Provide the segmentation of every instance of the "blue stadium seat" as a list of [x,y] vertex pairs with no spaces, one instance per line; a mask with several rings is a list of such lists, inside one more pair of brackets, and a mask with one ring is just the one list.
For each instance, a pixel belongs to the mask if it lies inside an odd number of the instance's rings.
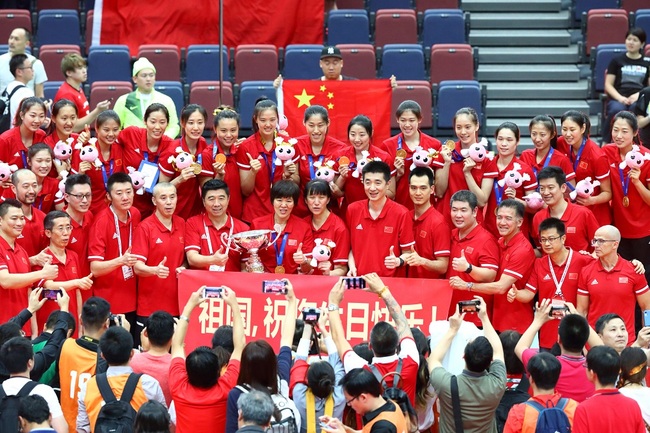
[[434,100],[433,105],[436,109],[434,125],[434,135],[438,135],[442,129],[451,132],[453,128],[453,119],[458,109],[465,107],[470,107],[475,109],[479,117],[479,122],[481,126],[485,125],[484,117],[486,97],[485,92],[478,81],[468,80],[447,80],[442,82],[437,86],[434,85]]
[[604,91],[605,76],[607,68],[611,60],[616,57],[626,53],[626,49],[625,44],[602,44],[597,46],[591,57],[591,68],[592,72],[591,77],[591,89],[592,97],[597,97],[596,93],[603,93]]
[[464,12],[459,9],[437,9],[435,10],[429,10],[425,11],[423,20],[422,33],[423,46],[428,50],[433,44],[462,44],[467,43],[467,31]]
[[131,81],[132,77],[131,59],[129,49],[127,45],[101,45],[90,47],[88,57],[88,85],[96,81]]
[[425,61],[424,52],[421,45],[417,44],[388,44],[384,46],[382,53],[382,60],[379,75],[380,78],[389,78],[392,74],[399,80],[426,80]]
[[582,13],[587,12],[592,9],[615,9],[619,7],[619,0],[573,0],[572,11],[573,9],[573,17],[575,22],[580,22],[582,18]]
[[184,97],[183,86],[181,82],[175,81],[157,81],[154,86],[155,90],[168,96],[172,99],[175,105],[178,117],[180,118],[180,113],[182,109],[185,105],[185,101]]
[[284,60],[283,77],[287,79],[314,79],[322,76],[322,71],[319,65],[320,57],[323,45],[307,45],[297,44],[295,45],[288,45],[285,50]]
[[43,86],[44,92],[44,98],[47,99],[54,100],[54,98],[61,85],[63,84],[63,81],[46,81]]
[[328,45],[347,44],[368,44],[370,41],[369,33],[370,29],[368,14],[363,8],[359,10],[333,10],[329,12],[327,20],[327,35]]
[[223,45],[221,55],[219,55],[219,45],[190,45],[187,50],[186,61],[186,83],[190,84],[195,81],[218,81],[220,78],[219,67],[223,68],[223,80],[230,80],[230,73],[228,59],[228,48]]
[[638,27],[643,28],[646,34],[650,34],[650,9],[641,9],[636,11],[633,27]]
[[255,101],[259,98],[263,96],[277,102],[276,91],[272,81],[248,81],[242,83],[239,90],[238,107],[238,111],[240,115],[241,122],[240,127],[243,129],[252,130],[252,117]]
[[413,9],[414,5],[412,0],[369,0],[367,5],[370,12],[375,12],[381,9]]
[[68,44],[81,45],[80,24],[79,16],[77,10],[59,9],[53,9],[49,10],[43,10],[39,12],[36,38],[37,46],[53,44]]

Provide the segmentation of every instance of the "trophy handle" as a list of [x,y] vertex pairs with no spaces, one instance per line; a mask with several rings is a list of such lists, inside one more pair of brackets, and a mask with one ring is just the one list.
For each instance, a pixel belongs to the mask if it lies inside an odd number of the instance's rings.
[[240,253],[244,251],[234,242],[230,239],[228,234],[224,232],[223,234],[222,232],[220,239],[222,243],[227,250],[232,248],[234,250]]

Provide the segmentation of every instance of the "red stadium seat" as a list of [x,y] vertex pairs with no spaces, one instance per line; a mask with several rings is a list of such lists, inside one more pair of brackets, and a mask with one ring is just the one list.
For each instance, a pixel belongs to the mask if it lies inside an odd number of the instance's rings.
[[240,84],[245,81],[263,81],[274,80],[278,75],[278,57],[277,48],[273,45],[262,45],[240,45],[236,47],[234,60],[235,74],[235,83]]
[[32,25],[30,12],[28,10],[16,9],[6,9],[4,10],[0,10],[0,40],[3,44],[7,42],[13,29],[21,27],[32,31]]
[[179,47],[175,45],[152,44],[150,45],[140,45],[138,53],[138,57],[146,57],[156,68],[156,81],[180,81],[180,71],[181,59]]
[[345,75],[359,79],[372,79],[376,78],[376,57],[374,47],[368,44],[341,44],[336,46],[340,49],[343,58],[344,66],[343,72]]
[[[400,103],[406,100],[412,100],[417,102],[422,108],[422,121],[420,125],[420,129],[427,129],[432,128],[433,124],[432,109],[432,91],[430,83],[426,81],[397,81],[397,87],[393,89],[392,96],[392,113],[395,113]],[[391,120],[391,129],[399,128],[396,117],[392,115]]]
[[431,47],[430,70],[430,83],[437,84],[444,80],[474,80],[475,62],[472,46],[465,44],[436,44]]
[[36,0],[36,10],[39,11],[46,9],[75,9],[75,10],[79,9],[79,0]]
[[64,56],[69,53],[75,53],[80,54],[79,46],[75,45],[43,45],[40,49],[39,54],[39,58],[42,62],[48,75],[48,79],[54,81],[64,81],[65,77],[61,70],[61,62]]
[[129,93],[133,90],[132,83],[127,81],[99,81],[92,83],[91,87],[89,104],[93,107],[99,102],[113,98],[111,106],[112,106],[119,96]]
[[[191,84],[189,98],[189,103],[199,104],[207,109],[208,117],[205,127],[206,130],[213,130],[214,109],[219,105],[219,97],[220,89],[218,81],[196,81]],[[224,81],[221,91],[221,105],[226,105],[234,107],[234,101],[232,84],[228,81]]]
[[588,12],[583,14],[583,32],[585,36],[585,53],[588,57],[591,52],[591,48],[603,44],[611,44],[624,42],[626,32],[629,28],[628,16],[626,11],[621,9],[593,9]]
[[423,12],[428,9],[454,9],[458,7],[459,0],[415,0],[416,12]]
[[375,29],[375,47],[382,47],[386,44],[396,44],[400,43],[409,44],[414,44],[418,42],[417,27],[417,18],[415,10],[401,9],[383,9],[376,12]]

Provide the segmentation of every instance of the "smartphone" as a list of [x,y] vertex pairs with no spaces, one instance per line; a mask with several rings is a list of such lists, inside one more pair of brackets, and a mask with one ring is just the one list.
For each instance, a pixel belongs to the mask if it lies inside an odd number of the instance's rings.
[[462,313],[476,313],[479,311],[480,301],[476,300],[470,300],[466,301],[459,301],[458,305],[459,307],[459,312]]
[[220,287],[205,287],[203,293],[203,298],[206,299],[217,299],[222,297],[222,295],[223,287],[219,286]]
[[549,317],[552,317],[558,319],[562,319],[568,312],[568,308],[564,305],[553,305],[552,307],[551,305],[551,309],[549,312]]
[[43,297],[44,298],[48,300],[55,301],[57,300],[57,295],[60,294],[62,295],[62,291],[58,289],[43,289],[42,295]]
[[288,289],[287,288],[287,282],[280,280],[264,280],[262,283],[262,293],[283,294],[287,294]]
[[643,314],[644,326],[645,327],[650,327],[650,310],[644,310]]
[[365,289],[366,287],[366,282],[363,278],[359,277],[345,277],[344,280],[346,285],[345,288],[348,289]]

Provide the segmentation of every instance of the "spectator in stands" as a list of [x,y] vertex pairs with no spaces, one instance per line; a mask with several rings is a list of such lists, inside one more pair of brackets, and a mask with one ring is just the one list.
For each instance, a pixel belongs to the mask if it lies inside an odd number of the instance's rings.
[[588,197],[577,196],[575,202],[588,207],[594,214],[600,226],[611,224],[611,217],[609,205],[612,195],[612,187],[607,159],[598,145],[589,137],[591,124],[587,114],[574,110],[569,110],[561,116],[561,128],[562,134],[557,141],[557,149],[567,155],[572,163],[576,178],[576,184],[588,177],[593,181],[598,180],[601,184],[595,188],[593,194]]
[[10,109],[10,118],[13,122],[20,106],[21,101],[26,98],[35,96],[33,90],[26,86],[34,78],[34,72],[31,61],[25,54],[17,54],[12,56],[9,65],[9,69],[14,78],[11,82],[9,82],[3,92],[6,92]]
[[[480,336],[469,342],[464,350],[465,370],[457,376],[457,389],[461,415],[462,428],[467,432],[496,433],[496,424],[494,413],[505,391],[506,377],[503,350],[499,338],[488,317],[484,300],[476,295],[475,300],[479,301],[478,314],[483,325],[484,336]],[[427,359],[430,370],[430,383],[438,393],[440,405],[440,430],[447,432],[457,431],[454,421],[452,382],[456,380],[442,365],[442,361],[462,323],[465,313],[460,313],[457,309],[454,315],[449,318],[449,329]]]
[[202,164],[203,170],[199,180],[201,186],[211,179],[218,179],[233,187],[230,191],[229,211],[232,216],[239,219],[242,213],[243,199],[240,186],[241,182],[239,170],[235,156],[238,151],[240,116],[232,107],[222,105],[215,110],[213,125],[214,138],[212,144],[205,149],[202,156]]
[[557,166],[564,172],[567,181],[575,185],[575,172],[569,159],[562,153],[556,149],[557,145],[557,126],[553,117],[546,115],[538,115],[533,118],[529,124],[529,129],[534,148],[525,150],[521,154],[520,159],[530,166],[531,166],[536,176],[544,168],[550,166]]
[[647,282],[644,276],[635,273],[633,264],[621,257],[617,252],[621,239],[621,232],[615,226],[603,226],[596,231],[592,244],[598,259],[582,270],[579,277],[578,288],[577,307],[581,314],[588,318],[590,324],[594,326],[599,316],[615,310],[623,319],[629,336],[628,341],[635,340],[634,313],[637,301],[642,310],[650,309],[650,293]]
[[415,245],[413,252],[405,254],[404,261],[408,267],[408,278],[442,278],[448,270],[451,239],[451,231],[445,217],[438,212],[431,203],[431,199],[434,194],[434,172],[428,167],[416,167],[408,174],[409,194],[414,209],[410,211],[409,215],[413,222],[413,230]]
[[646,41],[646,33],[643,28],[633,27],[627,33],[625,39],[626,53],[613,58],[608,65],[604,89],[606,94],[609,98],[607,102],[607,120],[603,129],[603,143],[610,143],[613,137],[610,128],[617,113],[624,110],[634,111],[639,97],[639,92],[645,87],[650,86],[650,62],[643,56],[643,51]]
[[[479,209],[476,195],[468,190],[460,190],[452,195],[450,201],[450,211],[451,219],[455,228],[452,230],[450,251],[451,265],[447,273],[447,278],[458,278],[465,282],[465,286],[470,283],[491,282],[495,279],[499,266],[499,247],[495,239],[478,221],[478,215]],[[453,291],[448,316],[453,315],[458,302],[474,299],[472,293],[462,289]],[[481,322],[477,315],[472,315],[465,320],[481,327]],[[491,316],[492,296],[484,295],[484,300],[488,306]]]
[[513,302],[508,294],[510,290],[525,291],[525,285],[533,269],[535,255],[529,242],[521,232],[525,209],[523,203],[513,199],[507,199],[502,201],[497,209],[497,224],[500,237],[498,242],[501,256],[498,273],[494,282],[484,283],[467,283],[458,277],[451,277],[450,286],[457,290],[465,290],[494,295],[494,305],[493,309],[495,328],[499,331],[514,329],[521,333],[532,320],[533,313],[530,304],[524,300]]
[[533,394],[528,403],[521,403],[513,406],[508,416],[503,433],[517,433],[535,430],[541,409],[531,406],[531,403],[541,405],[542,408],[557,407],[563,410],[572,426],[575,412],[578,402],[570,398],[566,398],[556,391],[556,386],[561,373],[562,366],[559,360],[549,353],[538,353],[529,360],[527,367]]
[[254,390],[241,396],[237,403],[239,417],[238,418],[238,433],[264,433],[268,430],[272,417],[276,409],[271,398],[266,393],[259,391]]
[[[437,152],[441,149],[440,141],[420,131],[419,127],[422,121],[422,109],[416,101],[407,100],[400,103],[396,111],[396,117],[400,130],[399,134],[385,140],[378,146],[388,153],[396,170],[395,178],[396,184],[395,200],[409,209],[413,209],[413,203],[409,194],[409,185],[408,181],[414,154],[418,147],[428,152],[432,149]],[[441,168],[443,163],[431,155],[433,168]]]
[[575,412],[573,427],[573,433],[606,433],[623,431],[633,433],[642,433],[646,431],[640,408],[635,401],[622,395],[616,388],[616,383],[620,370],[620,358],[614,349],[605,346],[591,348],[587,355],[587,373],[589,378],[594,384],[596,388],[595,394],[590,398],[579,404]]
[[617,387],[622,394],[636,401],[640,408],[646,425],[650,422],[650,390],[645,383],[645,379],[648,368],[647,362],[648,358],[644,350],[637,347],[628,347],[623,350],[620,355],[621,363],[621,371]]
[[114,109],[118,114],[121,121],[122,127],[134,126],[145,127],[143,119],[144,114],[149,105],[153,103],[162,103],[167,109],[170,116],[170,120],[167,128],[165,134],[173,139],[178,136],[180,129],[178,124],[177,111],[173,100],[168,96],[160,92],[156,91],[154,87],[156,79],[156,68],[147,58],[142,57],[133,63],[133,78],[136,88],[133,92],[120,96],[114,104]]
[[15,120],[15,126],[0,135],[0,160],[10,165],[15,165],[19,168],[28,168],[27,161],[27,151],[34,143],[38,143],[44,140],[46,135],[44,131],[40,129],[45,120],[46,114],[46,106],[40,98],[36,97],[30,97],[23,100]]
[[49,407],[47,402],[41,395],[29,395],[20,399],[20,404],[18,413],[20,426],[20,431],[24,433],[34,432],[43,433],[56,433],[56,431],[51,425],[51,417]]
[[444,163],[441,169],[436,170],[435,188],[436,196],[440,199],[438,209],[451,223],[450,203],[451,195],[460,190],[470,190],[476,197],[481,211],[476,214],[479,222],[483,222],[483,208],[487,203],[493,187],[494,180],[498,175],[498,170],[494,161],[486,158],[483,162],[477,163],[468,156],[463,158],[461,151],[468,149],[478,141],[480,126],[478,115],[473,108],[465,107],[457,111],[453,121],[455,132],[459,140],[452,149],[448,144],[441,151],[437,161]]
[[[84,134],[78,134],[73,132],[78,117],[77,108],[73,101],[66,99],[61,99],[52,105],[52,109],[51,122],[48,128],[47,134],[43,142],[53,149],[59,141],[66,141],[72,138],[72,146],[78,141],[83,144],[87,142],[90,137],[88,131]],[[62,171],[72,172],[71,163],[71,159],[60,160],[55,163],[54,168],[49,175],[54,178],[58,177]]]
[[36,96],[42,98],[44,95],[43,85],[48,79],[47,75],[42,62],[33,56],[26,53],[26,48],[31,46],[31,34],[26,28],[16,28],[11,32],[8,43],[8,52],[4,54],[0,55],[0,92],[2,92],[13,79],[9,66],[11,57],[20,54],[25,54],[29,59],[34,70],[33,75],[26,86],[33,91]]
[[170,433],[170,415],[166,407],[157,401],[153,400],[149,400],[141,406],[136,415],[134,426],[134,433]]
[[34,352],[31,343],[27,338],[21,337],[14,337],[3,344],[0,350],[0,360],[11,377],[6,380],[0,385],[6,395],[17,395],[25,385],[31,388],[29,395],[39,395],[44,398],[47,402],[52,425],[57,433],[67,433],[68,429],[59,403],[53,389],[47,385],[30,383],[30,373],[34,365]]
[[639,97],[633,110],[637,117],[639,128],[639,137],[641,144],[646,147],[650,147],[650,85],[639,92]]
[[[109,365],[105,375],[112,390],[115,395],[122,395],[128,379],[134,373],[130,365],[130,360],[133,355],[133,338],[127,329],[119,326],[113,326],[104,333],[100,339],[99,344],[102,356]],[[76,424],[77,432],[82,433],[94,432],[100,410],[105,403],[99,390],[98,379],[102,374],[91,377],[82,387],[78,395],[79,409]],[[136,412],[148,400],[155,400],[166,406],[164,395],[157,380],[144,373],[138,380],[135,392],[129,403]]]
[[83,90],[83,85],[87,80],[87,63],[78,53],[67,53],[61,61],[61,70],[66,79],[57,92],[54,99],[54,103],[62,99],[67,99],[74,102],[80,118],[76,119],[74,127],[74,132],[79,132],[83,131],[85,127],[94,121],[101,112],[109,109],[111,101],[105,100],[98,103],[95,108],[91,111],[88,101]]
[[[93,219],[93,215],[89,210],[92,198],[90,181],[89,177],[84,174],[74,174],[67,177],[65,183],[65,187],[64,198],[66,205],[63,210],[70,216],[71,220],[72,230],[70,240],[68,246],[69,250],[74,251],[81,260],[80,266],[81,270],[81,275],[88,275],[90,271],[89,261],[84,259],[88,257],[87,251],[88,247],[89,232]],[[82,293],[82,300],[86,300],[92,295],[87,291]]]

